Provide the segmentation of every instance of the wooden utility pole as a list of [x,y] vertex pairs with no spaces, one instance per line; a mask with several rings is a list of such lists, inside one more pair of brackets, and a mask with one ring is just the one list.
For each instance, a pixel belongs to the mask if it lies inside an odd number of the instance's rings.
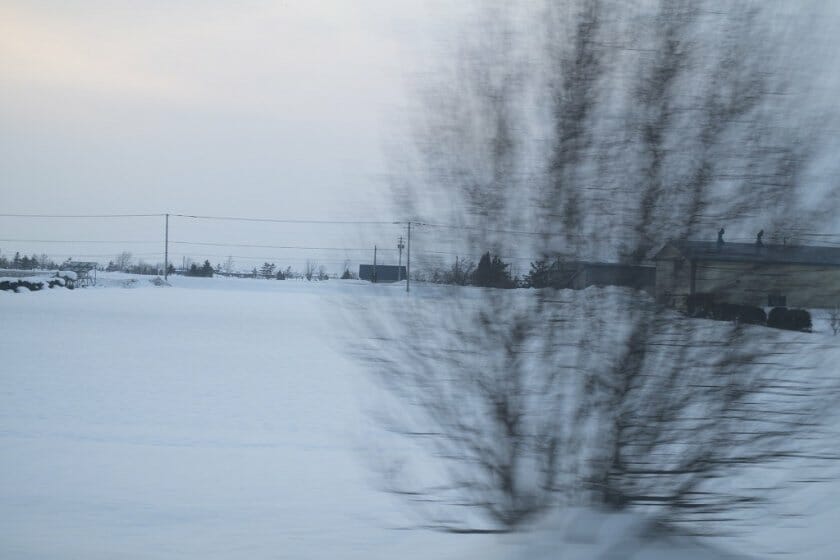
[[401,279],[401,260],[402,252],[405,246],[403,241],[403,237],[401,236],[400,236],[397,247],[399,252],[398,265],[398,281],[402,280]]
[[165,252],[164,275],[164,279],[168,279],[168,268],[169,264],[168,257],[168,248],[169,226],[169,212],[165,216]]
[[377,248],[375,244],[374,249],[374,258],[373,267],[372,282],[375,283],[377,282]]
[[411,222],[409,221],[407,225],[407,263],[406,292],[409,293],[410,291],[410,260],[411,238]]

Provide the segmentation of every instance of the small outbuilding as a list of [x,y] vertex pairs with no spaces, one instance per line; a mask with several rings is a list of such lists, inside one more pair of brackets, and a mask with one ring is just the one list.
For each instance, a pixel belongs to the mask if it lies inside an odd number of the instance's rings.
[[725,243],[722,229],[717,242],[685,240],[668,242],[654,257],[656,268],[655,294],[658,302],[685,310],[690,294],[711,294],[719,301],[758,306],[782,306],[802,308],[832,308],[840,304],[840,247],[764,244],[759,233],[755,243]]
[[360,279],[378,283],[388,283],[406,280],[406,266],[384,265],[373,265],[363,264],[359,266],[359,277]]
[[65,261],[60,267],[60,272],[70,272],[74,273],[73,283],[75,287],[86,287],[92,285],[96,285],[97,262],[75,261]]

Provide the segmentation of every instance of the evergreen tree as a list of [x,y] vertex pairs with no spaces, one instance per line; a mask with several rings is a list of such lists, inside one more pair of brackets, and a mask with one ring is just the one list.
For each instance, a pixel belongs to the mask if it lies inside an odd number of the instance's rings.
[[214,271],[212,266],[209,261],[210,260],[206,260],[200,269],[200,275],[203,277],[213,277]]
[[523,281],[524,287],[541,288],[550,287],[557,288],[561,288],[562,272],[562,263],[559,259],[555,259],[550,265],[547,259],[541,259],[531,263],[531,267],[529,273],[524,277]]
[[548,262],[544,259],[541,259],[530,263],[530,270],[524,279],[524,286],[530,288],[541,288],[547,285],[549,270]]
[[509,264],[505,263],[497,256],[491,256],[487,251],[481,258],[478,265],[473,274],[473,285],[484,287],[507,288],[511,288],[515,286],[514,280],[512,279],[508,270]]
[[265,262],[261,268],[260,272],[263,277],[267,279],[271,279],[274,275],[275,264],[271,263]]

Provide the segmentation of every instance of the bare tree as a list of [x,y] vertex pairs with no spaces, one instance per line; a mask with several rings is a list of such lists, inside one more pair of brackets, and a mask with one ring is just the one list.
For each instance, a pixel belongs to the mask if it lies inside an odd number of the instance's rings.
[[235,271],[235,262],[232,256],[228,256],[224,262],[222,266],[222,272],[227,275],[232,275]]
[[115,257],[114,264],[116,269],[122,272],[127,272],[131,265],[133,258],[132,253],[126,251],[120,253]]
[[304,266],[303,276],[308,282],[314,279],[312,278],[318,279],[319,265],[313,261],[307,260]]
[[[635,293],[615,292],[571,298],[553,290],[536,291],[528,298],[489,289],[478,299],[453,296],[430,311],[417,303],[396,322],[378,314],[371,325],[373,343],[365,355],[390,393],[409,405],[382,419],[389,429],[414,441],[420,452],[440,460],[437,473],[412,472],[410,452],[383,466],[390,489],[420,505],[430,526],[451,531],[511,531],[561,500],[581,500],[614,508],[654,507],[676,523],[731,517],[773,495],[770,487],[724,484],[740,472],[796,457],[822,460],[809,445],[836,396],[834,384],[800,374],[797,346],[778,352],[778,335],[737,324],[691,322]],[[775,88],[784,81],[785,68],[769,68],[757,58],[771,39],[756,4],[727,3],[723,13],[698,2],[661,3],[627,14],[618,4],[583,0],[575,3],[548,3],[540,14],[544,42],[537,62],[522,56],[523,40],[509,11],[493,5],[444,85],[422,95],[428,117],[414,126],[420,173],[401,182],[400,202],[416,213],[445,207],[473,250],[527,245],[546,259],[622,258],[639,263],[670,238],[691,237],[726,219],[760,217],[771,222],[805,214],[797,195],[813,146],[799,144],[791,123],[778,122]],[[529,235],[515,237],[521,224]]]
[[840,330],[840,304],[834,308],[830,310],[828,314],[829,324],[832,330],[834,335],[837,335]]

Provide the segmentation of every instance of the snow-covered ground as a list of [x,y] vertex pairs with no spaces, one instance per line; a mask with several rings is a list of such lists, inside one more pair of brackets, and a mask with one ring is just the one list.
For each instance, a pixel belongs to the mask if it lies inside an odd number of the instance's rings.
[[[366,465],[365,454],[378,432],[363,411],[370,378],[343,349],[359,332],[357,314],[366,298],[405,297],[404,286],[333,280],[321,283],[215,278],[172,278],[172,287],[156,287],[143,277],[104,273],[95,288],[0,295],[0,558],[78,559],[383,558],[692,558],[721,557],[698,545],[692,554],[677,548],[696,544],[666,540],[644,545],[622,536],[636,534],[642,520],[575,511],[547,521],[530,533],[505,537],[455,535],[407,529],[414,521],[400,501],[376,489],[377,481]],[[835,558],[828,526],[836,518],[833,487],[813,495],[820,518],[807,524],[815,536],[802,545],[810,558]],[[774,533],[781,546],[802,532],[788,530],[787,537]],[[415,298],[440,288],[417,286]]]

